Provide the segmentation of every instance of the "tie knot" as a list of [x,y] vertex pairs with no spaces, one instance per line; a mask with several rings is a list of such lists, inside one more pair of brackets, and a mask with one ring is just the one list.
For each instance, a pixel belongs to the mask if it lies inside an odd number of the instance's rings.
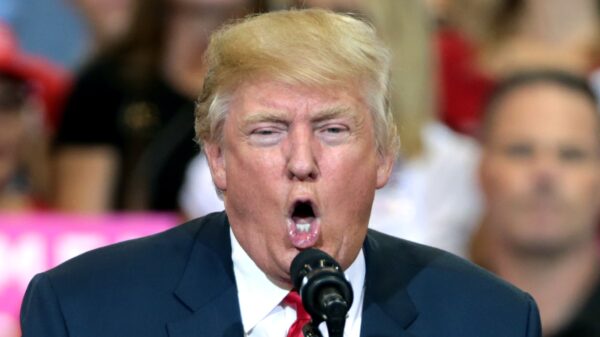
[[284,303],[296,309],[297,316],[297,320],[301,321],[306,322],[310,321],[311,317],[305,310],[302,304],[301,298],[297,291],[293,290],[288,293],[284,299]]

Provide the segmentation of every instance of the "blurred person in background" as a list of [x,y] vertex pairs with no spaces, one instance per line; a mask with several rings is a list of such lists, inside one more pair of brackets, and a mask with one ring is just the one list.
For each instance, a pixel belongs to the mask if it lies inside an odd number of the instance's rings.
[[89,50],[89,55],[94,55],[96,52],[104,50],[120,39],[127,29],[130,24],[135,4],[135,0],[69,0],[78,11],[84,19],[86,25],[90,33]]
[[102,52],[80,74],[67,104],[56,141],[57,207],[62,210],[84,212],[100,212],[113,210],[177,211],[177,196],[186,164],[198,151],[194,141],[193,127],[189,122],[193,117],[194,99],[201,90],[205,68],[203,56],[211,32],[228,19],[235,18],[260,9],[260,2],[251,0],[139,0],[131,26],[120,42],[108,50]]
[[53,130],[55,114],[68,87],[68,77],[57,67],[44,60],[25,54],[20,50],[17,42],[8,26],[0,21],[0,212],[26,211],[45,208],[50,191],[48,156],[47,146]]
[[542,67],[550,67],[567,71],[586,77],[600,65],[600,0],[447,0],[430,2],[435,4],[440,26],[438,30],[437,39],[440,56],[440,105],[441,119],[454,129],[467,134],[476,135],[479,129],[481,112],[488,95],[498,81],[522,69]]
[[483,127],[483,142],[484,148],[480,173],[487,204],[484,226],[474,243],[478,248],[476,260],[503,278],[531,294],[539,305],[544,336],[560,337],[600,336],[600,251],[597,240],[600,206],[600,120],[596,98],[585,80],[563,72],[553,71],[532,71],[515,75],[501,83],[493,94],[487,109]]
[[390,97],[394,119],[401,136],[401,156],[395,167],[389,183],[376,193],[371,220],[373,228],[395,236],[444,249],[462,256],[466,255],[469,239],[480,217],[481,201],[477,180],[477,169],[479,158],[479,148],[476,142],[453,131],[439,121],[434,82],[438,76],[435,65],[435,51],[432,45],[432,24],[422,0],[400,1],[384,0],[375,2],[365,2],[367,11],[393,52],[392,69],[393,90]]
[[[442,248],[462,256],[466,255],[469,239],[480,217],[480,194],[477,183],[477,172],[479,149],[475,141],[452,131],[437,120],[435,98],[433,60],[431,41],[431,21],[421,0],[382,0],[375,2],[360,0],[349,1],[337,0],[304,0],[291,3],[297,7],[322,7],[344,12],[351,12],[371,19],[393,52],[392,67],[392,89],[390,102],[401,140],[401,154],[388,184],[376,192],[370,223],[371,228],[402,238]],[[188,217],[192,218],[223,209],[223,204],[215,192],[208,167],[203,156],[198,156],[190,165],[180,199],[182,208]]]

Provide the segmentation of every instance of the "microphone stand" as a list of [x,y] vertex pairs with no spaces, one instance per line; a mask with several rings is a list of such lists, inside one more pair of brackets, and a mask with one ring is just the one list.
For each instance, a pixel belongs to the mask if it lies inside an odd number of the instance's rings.
[[[345,323],[345,316],[341,317],[333,317],[329,319],[325,320],[330,337],[343,337],[343,331]],[[311,321],[305,324],[302,329],[303,335],[305,337],[323,337],[318,327],[322,321],[319,320],[312,317]]]
[[311,321],[302,328],[304,337],[323,337],[317,327],[321,322],[326,321],[329,337],[342,337],[347,313],[352,305],[353,295],[351,285],[344,275],[340,266],[332,257],[317,249],[311,248],[299,253],[294,259],[290,267],[290,272],[294,285],[300,295],[304,307],[311,317]]
[[322,337],[322,335],[319,329],[318,328],[318,323],[316,324],[312,321],[303,326],[302,330],[304,337]]

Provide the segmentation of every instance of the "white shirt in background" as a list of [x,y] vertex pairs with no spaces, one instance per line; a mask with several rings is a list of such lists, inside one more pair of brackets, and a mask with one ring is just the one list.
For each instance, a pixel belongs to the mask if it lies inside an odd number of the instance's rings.
[[454,132],[441,123],[431,123],[423,129],[424,151],[420,157],[409,161],[399,161],[395,166],[391,177],[387,185],[376,193],[370,220],[370,227],[393,236],[443,249],[463,257],[467,256],[468,244],[473,232],[477,225],[482,211],[482,200],[477,174],[480,157],[480,149],[475,140]]

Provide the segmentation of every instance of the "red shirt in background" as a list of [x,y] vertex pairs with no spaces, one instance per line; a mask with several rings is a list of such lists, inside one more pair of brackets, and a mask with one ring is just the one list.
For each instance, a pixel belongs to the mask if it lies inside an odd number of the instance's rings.
[[442,28],[437,32],[436,42],[439,58],[439,72],[438,83],[439,87],[440,119],[454,130],[464,134],[475,136],[478,130],[484,106],[488,96],[495,85],[495,81],[482,73],[478,68],[476,62],[476,52],[474,46],[457,32],[447,28]]

